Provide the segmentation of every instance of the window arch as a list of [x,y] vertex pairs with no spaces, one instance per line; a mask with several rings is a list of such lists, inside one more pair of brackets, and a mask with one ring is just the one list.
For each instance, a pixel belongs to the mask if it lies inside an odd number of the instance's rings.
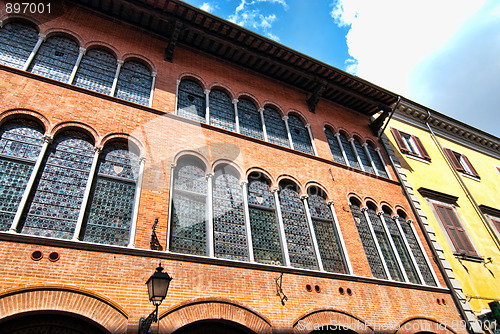
[[31,174],[35,163],[41,151],[43,139],[43,130],[38,124],[33,121],[25,119],[18,119],[5,122],[0,129],[0,231],[7,231],[10,227],[13,220]]
[[200,122],[205,123],[206,121],[206,101],[203,89],[199,84],[189,79],[185,79],[180,82],[178,89],[178,96],[177,115],[184,117]]
[[388,279],[384,269],[382,261],[378,253],[376,245],[371,233],[369,224],[366,218],[361,209],[361,203],[353,197],[350,200],[350,210],[356,225],[363,247],[366,256],[373,276],[377,278],[384,279]]
[[270,188],[271,184],[270,180],[262,173],[258,172],[252,172],[248,177],[248,202],[250,223],[254,257],[256,262],[275,265],[283,265],[284,261],[282,251],[279,234],[278,223],[276,213],[276,206],[274,198]]
[[356,157],[356,153],[355,153],[351,144],[348,138],[345,133],[341,132],[340,133],[339,137],[342,145],[342,147],[346,155],[348,161],[348,165],[351,167],[360,169],[360,167]]
[[255,104],[248,99],[244,98],[240,98],[237,105],[239,124],[240,133],[254,138],[260,139],[264,139],[262,123],[261,119],[260,114]]
[[65,239],[71,239],[74,233],[93,159],[94,153],[93,140],[84,133],[72,130],[66,130],[58,135],[48,149],[27,203],[24,215],[24,224],[22,228],[22,233]]
[[76,42],[69,38],[61,36],[48,37],[42,44],[30,65],[28,71],[42,76],[64,82],[69,82],[70,77],[79,54],[79,46]]
[[327,141],[334,160],[335,162],[340,163],[345,165],[346,163],[343,156],[342,149],[340,145],[338,140],[331,129],[325,126],[324,130]]
[[215,170],[213,182],[214,240],[214,253],[216,257],[247,261],[249,257],[248,253],[247,234],[245,223],[243,196],[238,173],[235,168],[229,165],[219,165]]
[[75,76],[74,83],[77,86],[105,94],[110,95],[117,67],[117,61],[114,55],[107,51],[102,49],[89,49],[85,54],[82,59]]
[[116,89],[114,96],[119,98],[125,100],[143,105],[149,105],[151,91],[153,83],[153,78],[150,69],[142,63],[137,61],[126,61],[121,68],[118,78]]
[[312,240],[311,232],[309,228],[303,202],[300,198],[298,186],[289,180],[282,180],[279,184],[280,191],[279,192],[280,206],[286,238],[291,264],[296,267],[310,269],[318,269],[318,265]]
[[381,159],[380,155],[376,150],[373,145],[369,142],[368,143],[367,148],[376,168],[378,173],[380,176],[388,178],[388,175],[385,169],[385,165],[383,161]]
[[311,218],[316,236],[324,270],[331,272],[342,273],[347,273],[346,265],[346,261],[344,257],[340,241],[340,237],[337,230],[332,213],[326,202],[326,195],[323,190],[315,186],[308,187],[308,201]]
[[191,156],[184,156],[179,159],[174,170],[173,191],[171,226],[169,250],[174,252],[198,255],[207,255],[207,196],[208,192],[205,165],[198,159]]
[[268,141],[285,147],[290,147],[288,137],[287,130],[284,122],[279,112],[272,107],[266,106],[263,111]]
[[371,163],[370,159],[367,155],[365,150],[359,139],[355,136],[353,140],[358,155],[363,167],[364,171],[370,173],[374,174],[375,173]]
[[23,68],[38,39],[38,33],[36,29],[23,23],[15,22],[8,23],[2,28],[0,28],[0,64],[20,69],[24,69]]
[[97,177],[95,178],[91,197],[87,206],[87,221],[83,233],[83,241],[105,244],[126,246],[129,240],[135,196],[136,186],[139,170],[139,156],[130,150],[127,143],[120,142],[117,142],[106,145],[100,155],[97,167]]
[[235,114],[233,105],[231,99],[228,94],[219,89],[212,89],[209,94],[209,102],[210,124],[211,125],[217,126],[231,131],[235,131]]
[[294,149],[306,153],[314,155],[313,149],[310,136],[306,127],[302,121],[298,116],[289,113],[288,125],[289,123],[289,128],[292,139]]

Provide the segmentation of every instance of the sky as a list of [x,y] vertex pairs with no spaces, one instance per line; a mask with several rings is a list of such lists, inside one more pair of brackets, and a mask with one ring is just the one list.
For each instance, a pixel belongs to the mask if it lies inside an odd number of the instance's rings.
[[290,48],[364,79],[422,105],[496,136],[500,138],[500,0],[183,0],[188,3],[264,36]]

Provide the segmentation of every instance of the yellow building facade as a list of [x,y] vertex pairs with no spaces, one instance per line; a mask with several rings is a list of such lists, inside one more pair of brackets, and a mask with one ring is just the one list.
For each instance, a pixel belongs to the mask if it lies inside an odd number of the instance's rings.
[[385,143],[398,176],[417,216],[417,224],[421,224],[433,246],[434,255],[455,293],[455,301],[474,332],[489,332],[493,332],[493,325],[488,329],[480,315],[490,312],[489,303],[500,300],[500,139],[410,101],[403,99],[395,107],[394,112],[379,131]]

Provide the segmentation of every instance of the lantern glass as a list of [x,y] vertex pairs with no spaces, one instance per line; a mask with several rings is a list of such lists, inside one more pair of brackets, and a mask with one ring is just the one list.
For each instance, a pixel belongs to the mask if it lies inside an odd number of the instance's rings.
[[146,283],[148,288],[149,300],[155,305],[160,305],[164,298],[166,297],[170,282],[172,278],[166,273],[162,272],[163,268],[162,269],[161,265],[155,270],[157,270],[148,280]]

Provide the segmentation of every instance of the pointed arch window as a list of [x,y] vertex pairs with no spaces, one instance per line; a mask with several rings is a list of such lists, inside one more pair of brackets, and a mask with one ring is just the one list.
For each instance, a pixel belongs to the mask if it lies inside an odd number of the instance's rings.
[[242,189],[239,179],[239,173],[232,167],[228,165],[222,165],[215,169],[213,193],[214,229],[214,253],[216,257],[238,260],[248,261],[248,248],[246,235],[247,235],[245,224],[244,207]]
[[362,164],[364,171],[370,173],[374,174],[375,172],[371,164],[371,162],[369,158],[366,153],[366,152],[358,138],[354,137],[354,144],[358,155]]
[[260,114],[257,108],[254,103],[247,99],[241,98],[243,99],[239,99],[237,106],[239,123],[240,133],[251,137],[263,140],[264,138],[263,133],[263,129]]
[[32,121],[23,119],[19,119],[4,123],[0,129],[0,231],[7,231],[10,227],[13,220],[31,174],[35,163],[40,153],[43,140],[43,130],[38,124]]
[[200,122],[205,123],[206,121],[206,101],[203,89],[199,84],[191,80],[182,80],[179,85],[178,90],[178,96],[177,115],[184,117]]
[[276,207],[273,195],[270,188],[270,182],[262,173],[254,172],[248,176],[248,202],[253,249],[255,261],[261,263],[275,265],[283,265],[284,261],[280,241],[276,211]]
[[211,125],[217,126],[231,131],[235,131],[235,114],[231,99],[226,93],[222,91],[217,89],[210,90],[209,99],[210,121]]
[[286,147],[290,147],[289,142],[287,131],[285,124],[279,112],[274,109],[270,107],[265,107],[263,112],[264,116],[264,120],[266,128],[268,140],[269,142],[280,145]]
[[173,197],[172,206],[171,230],[170,235],[169,250],[174,252],[191,254],[196,255],[207,255],[207,182],[205,168],[202,162],[193,157],[186,156],[180,159],[174,171]]
[[56,137],[54,141],[50,146],[42,163],[41,169],[27,203],[24,215],[24,224],[22,228],[22,233],[65,239],[69,239],[73,237],[93,159],[94,149],[91,138],[87,135],[76,131],[65,131]]
[[12,23],[8,23],[2,28],[0,28],[0,64],[20,69],[24,69],[23,68],[38,39],[38,33],[36,29],[30,26],[20,23],[14,22]]
[[79,45],[74,41],[68,38],[60,36],[48,37],[42,44],[30,65],[28,71],[42,76],[64,82],[68,82],[79,54]]
[[110,52],[99,49],[91,49],[86,52],[82,59],[75,76],[74,83],[77,86],[108,95],[110,95],[117,67],[117,60]]
[[380,156],[379,152],[369,143],[368,143],[367,147],[370,155],[379,175],[383,177],[388,178],[388,175],[385,169],[385,165]]
[[150,69],[145,65],[140,62],[134,61],[126,61],[121,68],[119,74],[115,93],[115,97],[125,100],[143,105],[149,105],[150,95],[153,83],[153,78]]
[[355,168],[360,169],[360,167],[356,157],[356,153],[354,152],[353,148],[346,135],[342,132],[341,131],[339,136],[342,146],[347,158],[349,166]]
[[324,128],[326,129],[324,129],[328,144],[334,160],[335,162],[340,163],[345,165],[346,163],[338,140],[332,131],[332,130],[327,127]]
[[340,239],[331,210],[326,202],[326,196],[320,188],[316,187],[310,187],[308,190],[308,201],[312,222],[317,240],[323,266],[326,271],[347,274],[346,261],[342,249]]
[[314,153],[310,137],[307,129],[301,119],[295,115],[290,114],[288,120],[289,128],[292,139],[294,149],[306,153],[314,155]]
[[294,266],[299,268],[314,269],[318,269],[318,264],[316,258],[310,230],[309,229],[303,202],[301,201],[297,186],[291,182],[283,180],[279,185],[280,189],[279,194],[282,215],[286,238],[290,259],[290,263]]
[[83,232],[83,241],[105,244],[125,246],[128,244],[130,233],[137,181],[139,172],[139,156],[135,153],[131,151],[126,143],[117,142],[105,146],[99,158],[97,169],[97,177],[95,178],[91,197],[89,201],[86,226]]

